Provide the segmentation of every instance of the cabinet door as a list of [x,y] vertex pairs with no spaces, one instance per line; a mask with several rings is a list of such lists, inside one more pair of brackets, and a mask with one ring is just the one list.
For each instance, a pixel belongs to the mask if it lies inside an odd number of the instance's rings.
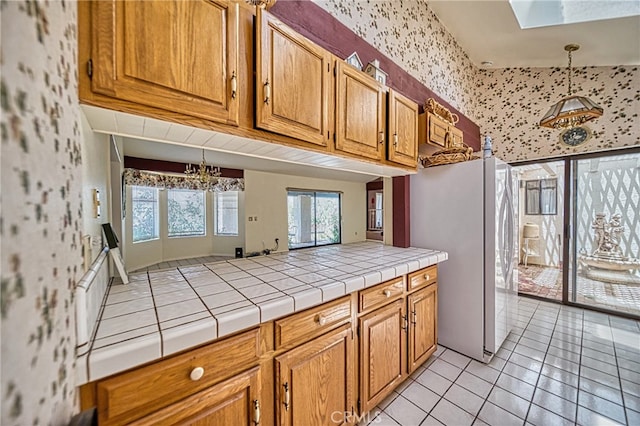
[[259,8],[257,12],[256,27],[256,127],[303,140],[321,146],[326,146],[329,138],[329,111],[331,75],[331,54],[295,32],[269,14]]
[[255,367],[224,382],[206,389],[178,402],[166,407],[130,424],[135,425],[187,425],[202,426],[253,425],[258,424],[260,420],[260,382],[259,367]]
[[370,411],[398,385],[404,377],[406,361],[406,337],[407,319],[405,315],[405,309],[404,298],[392,303],[359,318],[360,336],[360,391],[361,413]]
[[433,114],[429,112],[427,115],[428,121],[428,142],[435,146],[445,147],[446,145],[448,129],[449,126],[448,123]]
[[349,418],[348,414],[352,413],[355,405],[353,397],[355,368],[354,359],[354,342],[352,328],[347,326],[311,341],[275,358],[276,372],[276,411],[279,425],[317,425],[342,424]]
[[335,122],[336,132],[336,150],[375,160],[382,160],[384,152],[385,134],[385,128],[384,93],[380,84],[376,81],[342,61],[336,61],[336,118]]
[[110,0],[92,2],[92,52],[93,74],[91,84],[94,92],[124,100],[229,124],[238,124],[237,82],[238,8],[237,4],[226,0],[164,1],[122,1]]
[[409,374],[415,370],[429,358],[437,348],[437,283],[433,283],[427,287],[408,296],[409,322],[410,320],[409,333],[409,342],[408,346],[409,356]]
[[462,144],[463,142],[463,134],[462,130],[452,126],[449,126],[449,137],[451,138],[450,143],[454,146],[458,146]]
[[391,89],[389,92],[388,133],[390,139],[388,144],[388,160],[411,167],[415,167],[417,163],[418,129],[418,105],[409,99]]

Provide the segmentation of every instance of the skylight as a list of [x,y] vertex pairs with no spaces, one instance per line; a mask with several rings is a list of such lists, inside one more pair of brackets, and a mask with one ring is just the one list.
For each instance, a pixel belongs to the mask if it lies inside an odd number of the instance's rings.
[[522,29],[559,25],[636,16],[640,15],[640,2],[625,0],[541,0],[508,0]]

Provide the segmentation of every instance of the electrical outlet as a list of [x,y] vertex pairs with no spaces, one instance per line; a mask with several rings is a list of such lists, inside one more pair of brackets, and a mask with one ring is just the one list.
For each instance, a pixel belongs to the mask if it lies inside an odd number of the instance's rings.
[[252,222],[253,221],[253,217],[251,216],[249,216],[248,219],[249,222]]

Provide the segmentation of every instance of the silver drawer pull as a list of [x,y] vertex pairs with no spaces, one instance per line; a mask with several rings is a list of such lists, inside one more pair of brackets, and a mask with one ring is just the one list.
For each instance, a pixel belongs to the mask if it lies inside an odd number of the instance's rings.
[[193,381],[197,381],[201,379],[203,377],[204,373],[204,368],[200,367],[197,367],[193,369],[190,374],[190,379]]

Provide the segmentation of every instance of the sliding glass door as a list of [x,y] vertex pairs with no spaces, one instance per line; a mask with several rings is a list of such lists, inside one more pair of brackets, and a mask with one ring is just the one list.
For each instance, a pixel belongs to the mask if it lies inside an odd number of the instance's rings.
[[640,316],[640,153],[631,153],[572,160],[572,191],[574,195],[572,209],[570,258],[572,267],[568,274],[568,302]]
[[614,153],[590,154],[568,157],[557,160],[513,165],[519,178],[520,231],[519,294],[543,298],[631,316],[640,317],[640,149],[632,148]]
[[562,235],[564,216],[564,161],[552,161],[513,167],[519,181],[519,203],[520,255],[518,269],[518,285],[520,293],[555,300],[562,301],[562,256],[563,252]]

